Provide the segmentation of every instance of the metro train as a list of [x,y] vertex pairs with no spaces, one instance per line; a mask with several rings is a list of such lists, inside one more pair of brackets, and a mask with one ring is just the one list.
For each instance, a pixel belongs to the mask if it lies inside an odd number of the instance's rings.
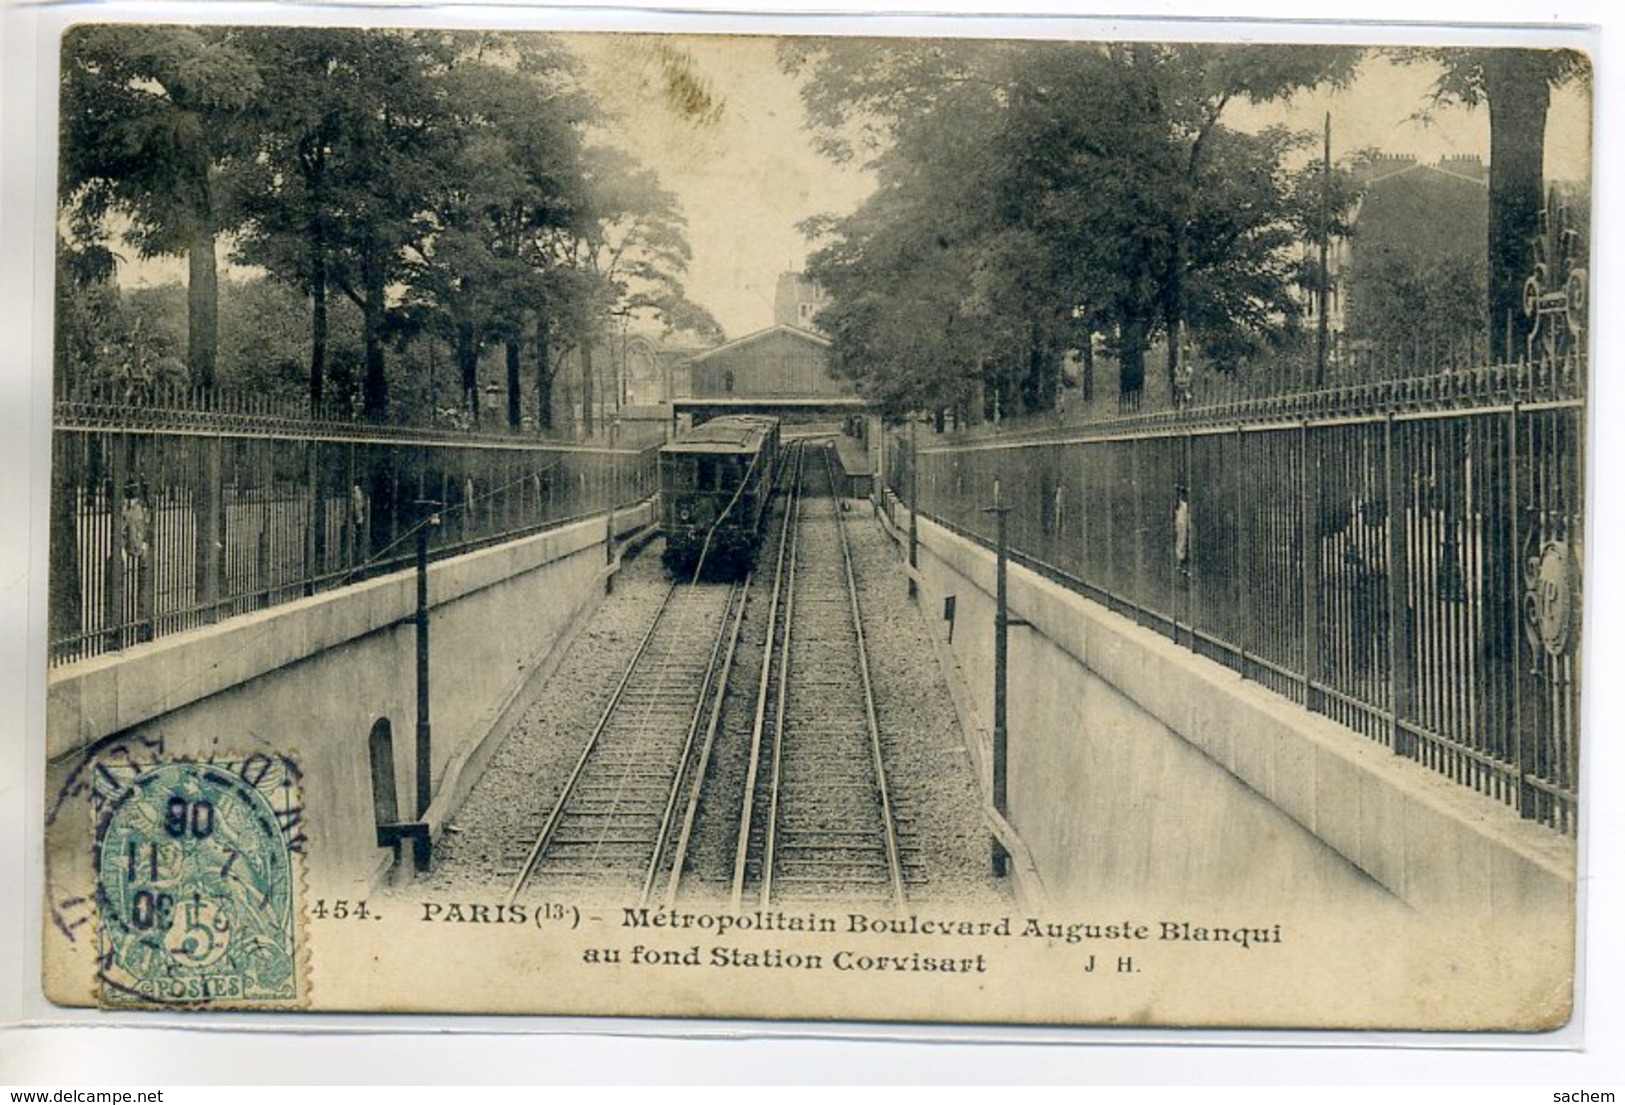
[[754,415],[726,415],[700,424],[660,450],[661,531],[665,539],[663,563],[674,576],[689,575],[697,569],[705,578],[731,578],[743,574],[752,563],[767,512],[780,452],[780,424],[777,418]]

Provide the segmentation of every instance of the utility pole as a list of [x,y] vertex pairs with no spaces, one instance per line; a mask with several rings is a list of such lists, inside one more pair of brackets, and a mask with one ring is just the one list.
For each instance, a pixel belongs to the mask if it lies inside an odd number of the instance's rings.
[[[1008,630],[1012,625],[1021,626],[1029,624],[1025,620],[1009,618],[1008,601],[1007,508],[1002,501],[1000,479],[994,478],[994,505],[984,510],[996,517],[996,599],[994,653],[994,710],[992,744],[992,805],[1001,818],[1008,818]],[[991,868],[994,875],[1000,878],[1007,873],[1009,854],[996,836],[992,841]]]
[[[420,824],[425,817],[432,800],[432,744],[430,712],[430,659],[428,569],[428,545],[429,531],[440,524],[439,501],[418,500],[419,522],[416,534],[416,687],[417,695],[416,738],[416,811]],[[421,871],[429,866],[429,840],[426,832],[415,840],[415,866]]]
[[439,522],[438,502],[419,500],[420,519],[416,534],[416,738],[416,811],[419,818],[423,817],[431,801],[431,775],[430,662],[428,572],[428,531]]
[[908,584],[908,595],[912,598],[918,597],[918,513],[919,509],[918,478],[917,418],[911,416],[909,426],[909,558],[910,573]]
[[1317,294],[1317,354],[1315,383],[1317,387],[1323,386],[1325,382],[1328,354],[1329,322],[1328,317],[1329,295],[1329,238],[1330,148],[1330,114],[1328,110],[1324,119],[1322,181],[1319,210],[1319,275]]
[[[606,568],[613,566],[615,553],[616,519],[616,508],[619,492],[620,476],[617,450],[621,418],[617,417],[609,424],[609,438],[610,488],[607,515],[605,546]],[[606,570],[605,583],[605,594],[613,593],[614,573]]]

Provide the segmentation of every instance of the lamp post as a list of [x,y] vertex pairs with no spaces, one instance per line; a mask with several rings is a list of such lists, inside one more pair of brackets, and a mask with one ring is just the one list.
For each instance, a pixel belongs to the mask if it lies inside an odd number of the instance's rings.
[[[420,518],[416,534],[416,689],[417,705],[416,728],[416,808],[419,819],[424,817],[432,800],[432,737],[430,703],[430,659],[428,571],[428,539],[430,530],[441,525],[440,502],[431,500],[417,500]],[[426,855],[421,857],[420,866],[426,866]],[[426,853],[427,839],[422,845]]]
[[[428,532],[441,524],[440,501],[420,499],[414,502],[419,512],[416,533],[416,697],[415,798],[416,820],[405,822],[380,822],[377,826],[377,842],[379,847],[394,847],[398,863],[401,842],[411,841],[414,871],[422,873],[430,870],[432,854],[432,843],[426,815],[432,799],[432,744],[430,714],[429,617],[428,576]],[[389,811],[393,815],[393,800],[391,796]],[[391,770],[391,795],[393,791],[393,775]]]
[[[609,442],[610,486],[608,500],[605,547],[606,551],[606,567],[612,565],[614,560],[614,543],[616,531],[616,509],[619,493],[619,468],[617,448],[621,421],[618,416],[609,424]],[[605,583],[605,594],[611,593],[613,589],[614,572],[606,572]]]
[[918,486],[918,470],[917,419],[911,416],[909,425],[909,570],[908,593],[911,598],[918,596],[918,513],[919,509]]
[[[1007,506],[1003,504],[1000,479],[994,479],[994,504],[984,510],[996,517],[996,600],[994,646],[994,709],[992,743],[991,786],[993,807],[1002,819],[1008,817],[1008,631],[1011,625],[1028,625],[1024,619],[1010,619],[1008,605]],[[993,875],[1001,877],[1007,873],[1009,854],[996,836],[992,842],[991,864]]]
[[1319,265],[1316,312],[1317,316],[1317,335],[1315,381],[1317,387],[1324,386],[1328,357],[1329,322],[1327,315],[1329,304],[1329,210],[1330,176],[1330,112],[1325,115],[1323,142],[1323,156],[1318,235]]

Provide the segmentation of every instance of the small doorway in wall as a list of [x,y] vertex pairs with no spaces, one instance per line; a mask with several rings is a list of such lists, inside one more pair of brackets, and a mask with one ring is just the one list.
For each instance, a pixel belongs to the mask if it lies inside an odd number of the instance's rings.
[[[368,747],[375,825],[380,828],[397,825],[400,821],[398,794],[395,774],[392,729],[388,717],[381,717],[374,722],[368,737]],[[385,841],[380,839],[380,846],[385,846]]]

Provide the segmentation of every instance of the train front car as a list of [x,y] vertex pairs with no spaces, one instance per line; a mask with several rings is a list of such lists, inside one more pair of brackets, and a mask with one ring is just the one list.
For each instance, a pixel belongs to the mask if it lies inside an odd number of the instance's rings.
[[702,577],[716,579],[741,576],[752,563],[771,486],[776,457],[778,420],[756,416],[723,416],[702,424],[661,449],[662,532],[665,538],[664,564],[674,576],[692,575],[698,566]]

